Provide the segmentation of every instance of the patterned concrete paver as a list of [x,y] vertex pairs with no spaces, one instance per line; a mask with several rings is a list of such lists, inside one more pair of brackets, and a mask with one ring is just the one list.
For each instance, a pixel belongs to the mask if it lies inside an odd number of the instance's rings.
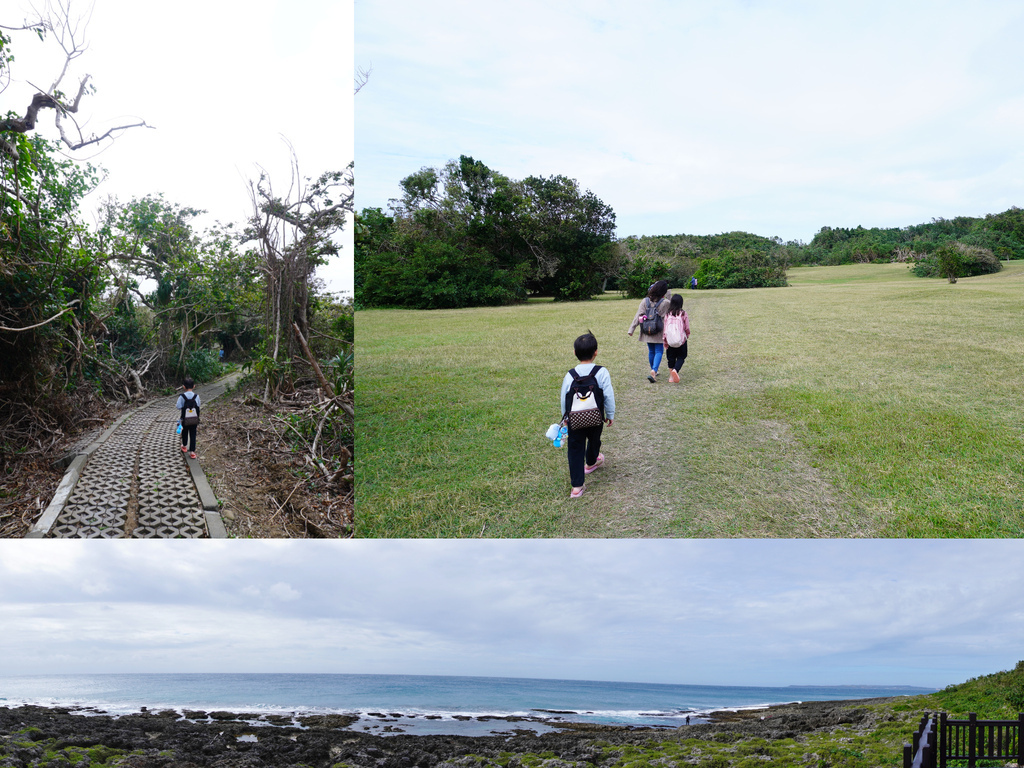
[[[91,454],[66,503],[45,535],[50,538],[201,538],[211,535],[192,473],[181,450],[176,428],[179,412],[174,408],[176,397],[168,397],[138,409],[111,432]],[[196,388],[204,406],[224,391],[240,377],[236,374]],[[201,452],[202,429],[200,425],[198,447]]]

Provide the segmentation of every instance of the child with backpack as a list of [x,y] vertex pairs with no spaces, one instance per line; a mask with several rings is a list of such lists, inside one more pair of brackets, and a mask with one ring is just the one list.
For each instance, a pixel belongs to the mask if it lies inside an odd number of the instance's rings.
[[194,392],[194,382],[189,376],[183,380],[184,391],[177,399],[176,407],[180,412],[180,423],[182,428],[181,437],[182,444],[181,449],[183,453],[189,451],[190,458],[196,459],[196,447],[197,427],[199,422],[200,400],[199,394]]
[[668,283],[664,280],[659,280],[650,286],[647,296],[641,301],[636,314],[626,334],[631,336],[638,325],[641,329],[640,342],[647,342],[650,368],[650,373],[647,378],[650,383],[656,383],[658,371],[663,354],[663,341],[664,319],[670,305],[665,296],[668,292]]
[[681,294],[676,294],[671,297],[669,308],[664,323],[663,339],[666,361],[670,370],[669,379],[671,383],[680,383],[679,372],[687,356],[687,342],[690,335],[690,328],[688,316],[683,308],[683,298]]
[[572,488],[570,498],[579,498],[585,492],[585,477],[603,465],[605,457],[600,452],[603,424],[612,425],[615,411],[614,395],[610,375],[606,368],[594,364],[598,346],[595,336],[589,332],[575,339],[574,351],[579,363],[565,375],[562,383],[559,401],[563,416],[562,423],[568,427],[568,461]]

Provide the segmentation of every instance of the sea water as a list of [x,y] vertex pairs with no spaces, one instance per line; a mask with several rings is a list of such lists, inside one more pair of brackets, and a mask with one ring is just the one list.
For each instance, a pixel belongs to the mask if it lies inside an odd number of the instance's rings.
[[[820,701],[921,694],[933,690],[902,686],[788,686],[782,687],[716,686],[482,677],[324,674],[108,674],[0,677],[0,706],[31,704],[80,708],[116,715],[148,710],[218,710],[262,714],[312,714],[341,713],[359,715],[356,730],[479,735],[524,727],[542,733],[559,721],[647,726],[675,727],[687,721],[700,722],[712,710],[753,708],[797,701]],[[489,718],[531,718],[523,723]]]

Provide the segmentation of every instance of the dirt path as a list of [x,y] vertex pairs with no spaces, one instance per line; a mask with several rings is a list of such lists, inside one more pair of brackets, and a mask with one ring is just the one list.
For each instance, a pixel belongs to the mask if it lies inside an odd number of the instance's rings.
[[204,466],[210,483],[222,505],[221,511],[229,535],[234,537],[259,538],[347,537],[353,534],[354,501],[349,477],[341,485],[324,483],[318,469],[313,468],[281,438],[282,426],[274,421],[275,413],[259,405],[255,385],[244,385],[233,397],[222,399],[204,412]]
[[609,460],[605,475],[597,480],[579,525],[597,535],[641,537],[672,536],[703,537],[806,537],[871,535],[861,527],[849,504],[812,462],[785,422],[760,419],[749,412],[749,404],[763,389],[747,372],[733,348],[719,313],[728,309],[727,302],[701,303],[698,322],[692,319],[695,334],[678,384],[670,384],[664,364],[657,385],[647,382],[646,350],[630,340],[636,351],[633,367],[615,372],[616,402],[620,416],[605,434]]

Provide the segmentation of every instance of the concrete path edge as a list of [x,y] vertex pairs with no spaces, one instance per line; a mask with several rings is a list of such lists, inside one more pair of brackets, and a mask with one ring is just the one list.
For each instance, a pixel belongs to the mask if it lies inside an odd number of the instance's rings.
[[[129,417],[153,404],[156,400],[151,401],[123,414],[93,442],[75,456],[65,473],[51,501],[39,519],[24,538],[45,538],[53,525],[62,512],[90,457],[117,428]],[[207,530],[210,538],[227,538],[227,531],[219,511],[219,504],[198,460],[186,457],[186,461],[202,505],[207,523]],[[236,372],[222,377],[208,383],[213,384],[229,379],[233,379],[228,385],[228,389],[242,376]]]

